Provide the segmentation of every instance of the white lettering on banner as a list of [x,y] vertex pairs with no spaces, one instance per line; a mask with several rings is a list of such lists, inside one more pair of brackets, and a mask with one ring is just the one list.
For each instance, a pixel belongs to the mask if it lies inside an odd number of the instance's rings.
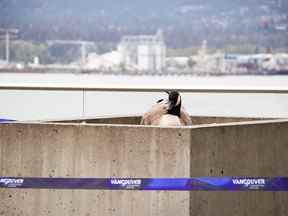
[[1,178],[0,180],[0,184],[3,184],[8,187],[17,187],[23,185],[24,181],[24,179],[20,179],[8,178]]
[[120,185],[124,187],[125,186],[140,186],[141,184],[141,179],[112,179],[111,182],[112,185]]
[[244,178],[242,179],[232,179],[233,184],[236,185],[245,185],[246,187],[253,186],[264,186],[265,184],[265,179],[261,178],[262,179],[248,179]]

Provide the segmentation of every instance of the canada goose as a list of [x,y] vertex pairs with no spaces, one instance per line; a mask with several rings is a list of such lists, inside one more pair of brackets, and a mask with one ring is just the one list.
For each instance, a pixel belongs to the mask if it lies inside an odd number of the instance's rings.
[[144,114],[141,120],[141,124],[146,125],[170,126],[177,126],[192,125],[192,122],[189,115],[185,110],[182,105],[181,97],[178,91],[171,91],[166,93],[168,93],[168,100],[164,100],[162,99],[158,101],[157,102],[149,111]]

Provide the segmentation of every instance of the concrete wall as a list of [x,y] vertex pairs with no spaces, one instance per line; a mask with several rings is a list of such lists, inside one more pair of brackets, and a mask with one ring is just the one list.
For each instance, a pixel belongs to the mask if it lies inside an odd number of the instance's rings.
[[[288,176],[288,121],[269,121],[266,123],[251,124],[241,123],[231,125],[211,127],[204,127],[196,128],[191,130],[191,176]],[[235,193],[227,192],[191,192],[190,203],[191,215],[212,216],[210,215],[223,216],[239,215],[268,216],[284,216],[288,215],[288,192],[239,192]]]
[[[274,121],[224,124],[216,126],[208,125],[196,126],[188,128],[166,128],[131,126],[60,124],[22,124],[18,123],[0,124],[0,176],[100,177],[120,176],[125,177],[178,177],[201,176],[246,176],[288,176],[288,121]],[[288,193],[280,192],[171,192],[117,191],[53,190],[26,190],[0,189],[0,215],[10,216],[15,215],[28,216],[67,215],[71,216],[86,215],[114,215],[124,216],[144,215],[215,216],[247,215],[260,216],[288,216]]]
[[[109,177],[113,176],[138,177],[189,177],[190,171],[190,129],[169,129],[101,126],[58,125],[0,124],[0,176],[51,176],[74,177]],[[103,216],[114,215],[124,216],[133,215],[189,215],[189,192],[147,192],[115,191],[75,191],[67,190],[63,191],[47,190],[0,190],[0,215],[10,216],[14,215],[29,216],[54,215],[80,216],[99,215]]]

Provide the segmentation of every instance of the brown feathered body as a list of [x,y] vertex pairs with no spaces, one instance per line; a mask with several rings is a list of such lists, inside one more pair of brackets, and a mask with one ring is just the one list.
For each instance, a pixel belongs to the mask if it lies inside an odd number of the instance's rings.
[[166,126],[183,126],[192,125],[192,123],[191,119],[189,115],[185,110],[183,106],[181,106],[180,117],[175,115],[168,114],[168,102],[162,101],[158,103],[152,106],[152,107],[149,111],[144,114],[141,120],[141,124],[145,125]]

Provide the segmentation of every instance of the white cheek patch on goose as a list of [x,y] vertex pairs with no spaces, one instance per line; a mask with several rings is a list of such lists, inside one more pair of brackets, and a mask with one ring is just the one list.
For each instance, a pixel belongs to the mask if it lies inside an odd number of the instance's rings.
[[180,104],[181,100],[181,96],[178,96],[178,97],[177,101],[176,106]]

